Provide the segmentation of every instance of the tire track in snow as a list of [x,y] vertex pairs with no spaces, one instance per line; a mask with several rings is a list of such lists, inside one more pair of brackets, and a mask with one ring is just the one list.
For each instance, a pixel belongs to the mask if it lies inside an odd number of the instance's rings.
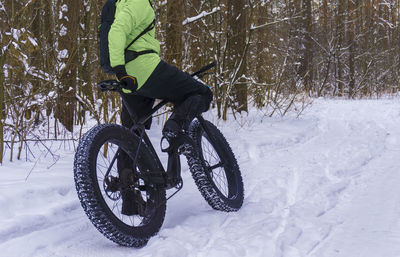
[[[386,130],[373,120],[364,121],[350,116],[331,120],[331,116],[335,117],[330,110],[321,115],[325,117],[319,120],[317,135],[304,142],[294,145],[289,149],[280,149],[280,155],[274,154],[277,160],[284,159],[288,160],[289,153],[293,154],[294,159],[289,159],[290,165],[284,165],[292,168],[301,167],[300,178],[302,186],[304,181],[307,187],[301,186],[298,190],[297,200],[290,209],[294,212],[286,212],[285,216],[288,239],[282,244],[287,246],[279,256],[303,256],[314,251],[330,237],[335,228],[341,224],[342,220],[330,221],[324,224],[321,220],[340,203],[342,197],[363,171],[363,168],[383,154],[384,148],[381,142],[386,140]],[[358,148],[365,139],[369,140],[360,153],[354,158],[352,152]],[[303,229],[313,224],[314,229]],[[316,183],[314,188],[311,183],[314,179]],[[287,186],[288,194],[290,194],[290,186]],[[322,170],[322,175],[318,171],[318,167]],[[316,213],[310,212],[314,209]],[[309,152],[305,151],[310,148]]]
[[75,201],[69,201],[68,203],[64,203],[45,211],[45,214],[34,214],[18,215],[12,219],[12,222],[8,222],[8,220],[3,220],[4,225],[0,228],[0,238],[2,239],[0,244],[5,243],[10,240],[28,235],[28,234],[36,232],[41,230],[45,230],[51,227],[58,225],[67,221],[71,221],[71,218],[65,218],[65,214],[68,214],[73,212],[81,207],[79,203]]
[[286,198],[287,196],[287,203],[285,207],[282,212],[282,219],[281,223],[278,228],[273,237],[273,241],[275,242],[274,257],[279,257],[283,256],[284,248],[295,243],[300,236],[302,231],[297,231],[295,236],[289,235],[284,234],[289,230],[288,226],[290,223],[290,215],[292,206],[296,203],[297,197],[297,192],[299,185],[299,174],[297,169],[293,169],[291,178],[288,182],[287,189],[288,187]]
[[333,211],[327,218],[338,216],[343,219],[342,224],[337,227],[330,237],[325,240],[321,245],[309,254],[309,256],[321,257],[322,256],[375,256],[398,257],[400,252],[400,224],[398,220],[398,214],[400,211],[400,197],[398,193],[398,181],[400,181],[400,176],[396,168],[385,165],[397,155],[386,153],[381,158],[377,158],[364,168],[369,174],[358,180],[358,184],[352,187],[352,191],[344,202]]

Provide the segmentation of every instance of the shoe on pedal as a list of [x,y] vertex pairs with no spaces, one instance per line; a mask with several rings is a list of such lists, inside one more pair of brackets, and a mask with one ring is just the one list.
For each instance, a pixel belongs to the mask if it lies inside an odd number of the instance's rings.
[[[186,156],[192,152],[194,143],[188,135],[187,130],[190,122],[186,119],[181,119],[171,118],[167,120],[163,129],[163,138],[161,143],[162,147],[161,147],[163,152],[167,152],[174,151],[178,153],[178,154],[182,154]],[[168,143],[168,147],[163,147],[163,139],[166,139]]]
[[167,120],[165,124],[162,132],[165,137],[169,136],[171,137],[175,137],[179,134],[178,133],[182,131],[182,126],[180,121],[173,119],[171,119],[171,118]]
[[[191,139],[190,138],[185,132],[181,131],[172,131],[163,129],[163,138],[161,142],[161,147],[163,152],[175,152],[179,154],[187,155],[191,153],[193,148],[193,144]],[[165,138],[168,143],[168,144],[165,148],[163,143]]]

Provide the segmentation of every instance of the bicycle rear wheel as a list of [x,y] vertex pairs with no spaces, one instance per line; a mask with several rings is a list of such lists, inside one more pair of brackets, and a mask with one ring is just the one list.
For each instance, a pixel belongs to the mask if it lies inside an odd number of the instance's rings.
[[244,188],[241,173],[235,157],[228,143],[222,133],[211,122],[204,120],[203,124],[208,129],[204,129],[197,119],[191,123],[189,130],[189,134],[195,143],[197,151],[187,156],[190,169],[193,177],[198,188],[202,195],[211,207],[217,210],[229,212],[239,210],[243,203],[244,195]]
[[[142,178],[149,172],[160,171],[152,154],[143,142],[141,146],[136,169],[118,170],[118,155],[122,151],[132,158],[135,156],[139,138],[127,128],[112,124],[103,124],[95,127],[85,134],[79,144],[75,155],[74,168],[74,177],[79,199],[85,212],[93,224],[104,236],[120,245],[138,247],[144,246],[150,237],[158,232],[163,222],[166,209],[166,194],[164,188],[155,187],[146,183]],[[122,193],[130,192],[131,199],[129,203],[135,203],[136,212],[129,213],[129,215],[122,214]]]

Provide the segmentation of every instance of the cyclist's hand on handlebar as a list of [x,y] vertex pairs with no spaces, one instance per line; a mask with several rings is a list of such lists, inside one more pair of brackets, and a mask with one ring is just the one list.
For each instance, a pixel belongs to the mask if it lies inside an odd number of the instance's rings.
[[138,86],[136,78],[132,76],[127,74],[125,67],[122,65],[120,65],[113,68],[119,81],[120,81],[123,88],[122,87],[122,92],[128,94],[132,94],[136,91]]
[[122,92],[128,94],[132,94],[136,92],[137,88],[137,81],[135,77],[128,75],[118,79],[120,80],[122,87]]

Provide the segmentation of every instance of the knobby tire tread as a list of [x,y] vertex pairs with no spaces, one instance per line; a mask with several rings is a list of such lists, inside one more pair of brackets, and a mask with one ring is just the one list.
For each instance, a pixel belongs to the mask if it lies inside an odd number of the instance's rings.
[[216,210],[228,212],[234,212],[239,210],[243,204],[244,194],[244,190],[243,181],[237,161],[228,142],[218,128],[210,122],[206,121],[208,128],[217,142],[209,142],[215,147],[213,144],[217,143],[222,151],[225,159],[224,161],[228,161],[231,166],[231,172],[225,176],[233,175],[236,180],[236,185],[229,185],[231,186],[235,186],[238,193],[235,199],[230,200],[221,195],[221,194],[214,184],[206,174],[200,155],[197,151],[201,150],[201,139],[203,130],[199,121],[195,120],[190,124],[189,135],[192,138],[196,145],[197,150],[186,156],[191,173],[196,185],[204,198],[211,207]]
[[[150,227],[147,231],[140,231],[140,228],[134,232],[128,228],[125,228],[115,222],[116,217],[111,217],[110,210],[106,210],[104,207],[105,202],[102,202],[102,197],[97,184],[97,178],[94,178],[96,173],[91,170],[91,163],[97,156],[98,151],[93,153],[97,140],[102,140],[106,131],[116,131],[133,137],[131,139],[133,143],[135,135],[126,128],[115,124],[103,124],[95,127],[88,131],[82,138],[79,144],[75,155],[74,166],[74,174],[75,184],[79,199],[85,212],[95,227],[106,237],[112,241],[120,245],[139,248],[146,245],[150,237],[154,236],[159,230],[165,218],[166,206],[166,195],[165,190],[157,191],[158,196],[157,199],[162,204],[158,204],[154,220],[153,219],[148,223]],[[143,148],[141,152],[145,154],[151,154],[147,158],[154,158],[144,144],[141,144]],[[145,163],[145,165],[150,165],[149,168],[154,168],[154,164]],[[136,146],[139,139],[136,136]]]

